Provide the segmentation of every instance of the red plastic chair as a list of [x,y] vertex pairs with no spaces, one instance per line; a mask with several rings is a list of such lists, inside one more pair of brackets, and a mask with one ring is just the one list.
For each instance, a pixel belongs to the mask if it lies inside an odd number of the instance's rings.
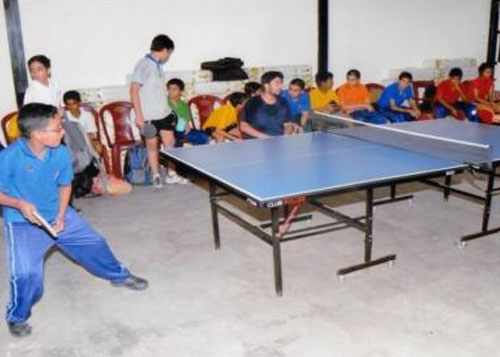
[[[95,124],[97,131],[97,140],[102,143],[102,138],[101,134],[102,126],[100,120],[99,114],[91,103],[81,103],[81,108],[91,113],[94,119]],[[103,162],[106,173],[111,174],[111,167],[107,150],[103,144],[103,150],[97,154],[99,154]]]
[[[101,108],[99,114],[102,128],[108,145],[111,149],[112,172],[118,178],[123,178],[123,175],[121,167],[121,155],[122,151],[126,150],[140,142],[134,137],[130,116],[132,108],[132,103],[124,101],[120,101],[118,102],[111,102]],[[110,114],[114,131],[114,140],[111,139],[104,117],[106,112]]]
[[383,85],[376,83],[368,83],[364,85],[368,90],[370,94],[372,104],[374,104],[377,102],[385,88]]
[[432,98],[425,98],[425,91],[429,88],[435,86],[434,81],[430,80],[424,80],[422,81],[413,81],[412,84],[415,97],[415,100],[417,107],[421,108],[422,104],[428,102],[430,110],[422,110],[422,113],[418,120],[424,120],[436,118],[435,117],[434,109],[435,105],[435,100],[436,100],[435,96]]
[[11,143],[17,139],[18,138],[9,137],[8,132],[8,127],[9,123],[12,119],[17,118],[18,112],[19,111],[15,111],[8,114],[2,118],[1,123],[1,128],[7,145],[11,144]]
[[201,129],[204,123],[208,118],[215,107],[215,103],[222,104],[222,99],[216,96],[210,95],[200,95],[194,97],[189,100],[189,107],[194,106],[197,108],[199,117],[199,127],[195,129]]

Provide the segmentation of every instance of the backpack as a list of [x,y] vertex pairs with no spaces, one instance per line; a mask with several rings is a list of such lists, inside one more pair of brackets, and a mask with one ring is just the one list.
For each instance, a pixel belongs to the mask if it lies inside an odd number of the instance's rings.
[[147,150],[144,145],[138,144],[127,150],[125,157],[124,170],[125,177],[126,181],[134,185],[152,185],[152,173],[151,168],[148,161],[147,154]]

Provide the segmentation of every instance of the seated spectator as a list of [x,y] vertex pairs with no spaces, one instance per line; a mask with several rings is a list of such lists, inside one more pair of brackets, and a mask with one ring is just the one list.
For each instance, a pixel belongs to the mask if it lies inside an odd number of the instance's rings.
[[98,137],[98,131],[95,122],[94,116],[86,110],[82,110],[81,105],[81,95],[76,91],[72,90],[65,93],[63,99],[65,105],[67,109],[64,116],[70,121],[76,122],[80,124],[89,141],[90,146],[98,153],[103,160],[107,174],[111,172],[109,156],[106,148],[100,141]]
[[487,123],[500,123],[500,105],[496,101],[496,97],[494,91],[493,69],[493,65],[486,63],[482,63],[479,67],[479,75],[476,79],[472,80],[467,89],[467,98],[476,105],[479,115],[481,121]]
[[291,114],[293,122],[305,128],[309,125],[309,120],[310,102],[308,93],[305,92],[305,82],[299,78],[295,78],[290,82],[288,90],[283,90],[280,95],[285,99],[289,107]]
[[479,118],[477,114],[476,106],[468,101],[465,92],[465,88],[461,82],[463,74],[462,70],[459,68],[453,68],[449,73],[449,79],[440,82],[437,89],[437,102],[436,106],[437,112],[437,118],[444,118],[450,115],[458,119],[463,119],[463,114],[467,117],[469,121],[478,122]]
[[191,122],[191,117],[188,103],[181,99],[182,93],[184,91],[185,85],[182,79],[174,78],[167,81],[168,103],[170,108],[177,116],[177,123],[174,130],[175,142],[175,147],[182,147],[185,141],[193,145],[198,145],[207,144],[210,140],[208,135],[199,130],[193,128]]
[[275,71],[270,71],[263,74],[261,80],[264,89],[262,94],[251,98],[247,101],[243,110],[242,121],[240,127],[241,132],[249,137],[258,138],[264,138],[286,134],[292,134],[298,132],[301,128],[292,122],[289,108],[285,100],[279,96],[283,85],[283,73]]
[[240,92],[236,92],[231,94],[227,103],[221,107],[214,110],[204,124],[203,129],[210,137],[216,140],[216,142],[222,142],[225,140],[241,140],[241,133],[238,127],[238,113],[243,107],[246,97],[244,93]]
[[421,113],[416,104],[412,86],[412,75],[408,72],[402,72],[399,76],[399,80],[385,88],[378,102],[379,113],[383,114],[388,120],[394,123],[409,121],[418,119],[420,117]]
[[262,94],[263,88],[261,84],[257,82],[247,82],[244,86],[244,93],[247,98],[248,98],[261,95]]
[[361,74],[357,69],[352,69],[347,72],[347,82],[340,86],[337,90],[339,99],[339,103],[342,111],[357,120],[378,124],[383,124],[387,122],[385,117],[375,111],[371,103],[371,98],[368,90],[360,81]]
[[315,77],[316,88],[311,89],[310,94],[310,103],[311,109],[328,113],[333,113],[339,109],[338,105],[339,101],[338,97],[336,93],[333,89],[334,82],[333,81],[333,74],[329,72],[318,72]]

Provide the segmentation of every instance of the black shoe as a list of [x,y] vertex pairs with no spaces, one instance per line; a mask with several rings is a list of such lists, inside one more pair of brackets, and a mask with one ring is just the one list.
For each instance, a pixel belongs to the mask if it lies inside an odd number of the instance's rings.
[[9,330],[10,334],[14,337],[26,337],[30,335],[32,331],[32,327],[27,323],[26,322],[20,323],[13,323],[9,322],[8,325]]
[[117,287],[124,287],[128,288],[132,290],[145,290],[148,286],[148,281],[144,279],[138,277],[131,274],[128,277],[121,281],[115,282],[111,282],[111,285]]

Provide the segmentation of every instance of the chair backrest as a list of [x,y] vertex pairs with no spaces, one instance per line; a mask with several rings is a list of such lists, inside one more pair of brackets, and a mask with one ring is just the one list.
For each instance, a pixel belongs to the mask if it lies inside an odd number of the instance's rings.
[[[18,111],[15,111],[8,114],[2,118],[1,123],[2,132],[3,132],[6,143],[8,145],[17,139],[20,136],[12,136],[12,132],[16,132],[17,135],[19,132],[18,128],[17,130],[17,120]],[[15,125],[16,125],[15,129],[10,126]],[[15,118],[16,122],[11,122]]]
[[369,83],[365,84],[365,86],[368,90],[370,93],[371,101],[372,103],[376,103],[380,97],[385,88],[383,85],[376,83]]
[[462,84],[464,91],[464,93],[467,95],[468,90],[469,86],[472,82],[472,80],[465,80],[461,82],[463,83]]
[[223,98],[222,99],[222,104],[224,104],[224,105],[228,103],[232,94],[234,93],[232,92],[230,93]]
[[189,108],[191,109],[193,105],[197,112],[197,118],[193,109],[192,111],[193,117],[194,123],[195,121],[195,126],[200,126],[195,129],[201,129],[205,121],[207,120],[211,113],[215,108],[216,103],[222,104],[222,99],[216,96],[210,95],[201,95],[193,97],[189,101]]
[[430,80],[423,80],[419,81],[413,81],[412,83],[415,99],[417,105],[421,104],[427,100],[429,100],[433,103],[434,98],[425,98],[425,93],[427,89],[431,87],[435,87],[435,85],[434,81]]
[[[105,105],[100,109],[99,114],[103,131],[108,145],[110,147],[114,144],[128,144],[136,141],[134,137],[133,130],[131,126],[131,117],[132,103],[125,101],[118,101],[116,102],[112,102]],[[114,140],[112,140],[105,118],[106,113],[109,113],[109,115],[112,120],[112,126],[114,133]]]
[[97,138],[100,142],[101,138],[101,123],[99,119],[99,115],[97,111],[94,106],[90,103],[81,103],[81,108],[91,113],[94,119],[95,124],[97,131]]

